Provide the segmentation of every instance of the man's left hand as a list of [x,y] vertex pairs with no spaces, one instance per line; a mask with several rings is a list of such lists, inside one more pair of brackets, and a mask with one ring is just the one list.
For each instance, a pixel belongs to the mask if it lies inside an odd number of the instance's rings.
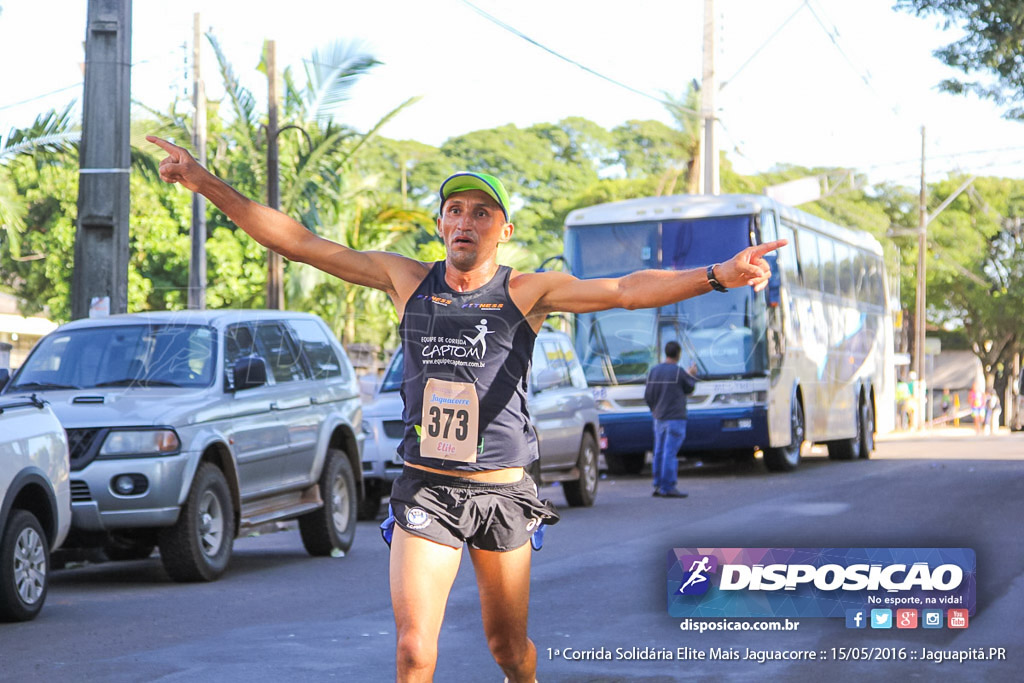
[[767,286],[772,271],[763,256],[788,244],[787,240],[778,240],[746,248],[737,254],[731,259],[718,265],[715,269],[715,276],[722,285],[728,288],[747,286],[753,286],[755,291],[760,291]]

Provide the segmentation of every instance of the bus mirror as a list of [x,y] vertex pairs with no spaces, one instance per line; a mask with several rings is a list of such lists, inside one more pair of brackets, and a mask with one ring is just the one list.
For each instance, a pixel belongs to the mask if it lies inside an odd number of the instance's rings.
[[780,300],[781,280],[778,265],[778,255],[775,253],[771,253],[764,256],[765,261],[767,262],[771,270],[771,275],[766,290],[766,302],[769,307],[778,307]]
[[568,270],[565,257],[561,254],[559,254],[545,259],[537,269],[536,272],[543,272],[551,270]]

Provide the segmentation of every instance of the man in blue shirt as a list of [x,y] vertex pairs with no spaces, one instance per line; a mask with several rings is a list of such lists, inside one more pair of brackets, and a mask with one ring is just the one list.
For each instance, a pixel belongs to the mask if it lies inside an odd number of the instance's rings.
[[648,374],[644,398],[652,413],[654,420],[654,456],[652,465],[654,497],[683,498],[688,495],[677,488],[678,468],[677,454],[685,439],[686,431],[686,395],[693,392],[696,380],[693,375],[697,367],[692,365],[688,373],[679,366],[681,346],[673,340],[665,345],[665,362],[654,366]]

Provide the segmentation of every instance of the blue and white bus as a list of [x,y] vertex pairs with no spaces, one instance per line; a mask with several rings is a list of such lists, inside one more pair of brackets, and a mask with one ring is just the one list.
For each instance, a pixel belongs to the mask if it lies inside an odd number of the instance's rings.
[[644,379],[669,339],[681,343],[683,367],[698,366],[699,383],[690,398],[684,455],[750,458],[759,449],[769,470],[788,471],[798,467],[804,443],[827,443],[830,458],[869,457],[877,430],[890,431],[895,391],[894,340],[882,247],[871,234],[839,226],[761,195],[683,195],[622,201],[575,210],[566,218],[565,255],[567,271],[580,278],[621,276],[642,269],[682,270],[722,262],[749,245],[785,238],[790,244],[778,252],[770,286],[760,293],[748,288],[712,293],[658,309],[612,310],[575,316],[574,343],[599,403],[608,464],[615,471],[638,472],[653,441],[651,415],[643,401]]

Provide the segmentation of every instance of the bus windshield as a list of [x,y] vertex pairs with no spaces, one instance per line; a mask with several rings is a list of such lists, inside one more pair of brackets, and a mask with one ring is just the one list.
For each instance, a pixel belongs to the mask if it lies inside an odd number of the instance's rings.
[[[658,309],[625,310],[619,309],[577,316],[576,343],[590,385],[642,383],[650,367],[659,361],[665,344],[672,339],[680,343],[684,368],[695,364],[701,378],[716,378],[763,375],[767,364],[764,349],[764,311],[752,289],[746,288],[692,298]],[[682,270],[724,262],[751,243],[755,218],[749,214],[647,223],[569,227],[566,237],[566,250],[574,274],[580,278],[618,276],[643,268]]]

